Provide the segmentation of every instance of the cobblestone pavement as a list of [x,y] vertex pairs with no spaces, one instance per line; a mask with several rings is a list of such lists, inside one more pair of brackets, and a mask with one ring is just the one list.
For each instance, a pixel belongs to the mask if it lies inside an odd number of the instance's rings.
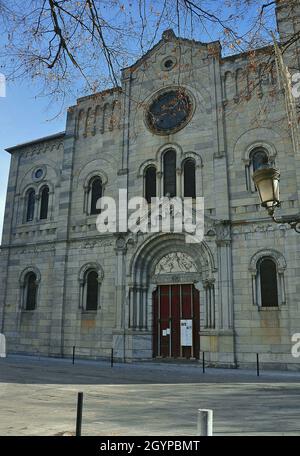
[[196,435],[197,408],[210,408],[214,410],[214,435],[300,435],[300,373],[265,371],[257,378],[255,371],[246,370],[207,369],[203,375],[201,366],[185,364],[179,365],[159,363],[115,364],[112,369],[109,363],[104,361],[79,361],[73,366],[70,360],[39,358],[12,355],[5,359],[0,359],[0,435],[52,435],[74,432],[75,423],[77,392],[82,390],[84,394],[83,427],[82,431],[83,435],[109,436],[132,435],[156,436],[163,435],[178,435],[191,436]]

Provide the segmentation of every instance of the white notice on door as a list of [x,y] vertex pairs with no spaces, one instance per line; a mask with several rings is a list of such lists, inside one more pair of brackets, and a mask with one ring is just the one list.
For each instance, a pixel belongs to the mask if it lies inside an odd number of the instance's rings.
[[181,346],[186,346],[190,347],[193,345],[192,338],[192,320],[190,319],[186,320],[181,320]]

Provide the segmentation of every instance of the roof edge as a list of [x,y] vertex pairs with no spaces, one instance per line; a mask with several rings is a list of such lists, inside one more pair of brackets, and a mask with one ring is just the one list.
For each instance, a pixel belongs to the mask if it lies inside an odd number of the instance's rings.
[[222,57],[222,62],[225,61],[232,59],[242,58],[246,56],[250,56],[248,55],[252,53],[262,54],[267,51],[269,50],[273,51],[272,53],[274,53],[274,46],[273,44],[270,44],[262,47],[250,49],[236,54],[232,54],[227,56]]
[[[95,98],[107,95],[113,93],[118,92],[122,92],[122,88],[121,86],[117,86],[111,88],[105,89],[101,91],[91,94],[81,97],[80,97],[76,100],[77,102],[77,104],[81,102],[85,101],[89,99]],[[76,104],[75,106],[77,106]]]
[[11,153],[19,149],[32,145],[60,138],[65,136],[65,131],[57,133],[51,135],[40,138],[16,145],[5,149],[7,152]]

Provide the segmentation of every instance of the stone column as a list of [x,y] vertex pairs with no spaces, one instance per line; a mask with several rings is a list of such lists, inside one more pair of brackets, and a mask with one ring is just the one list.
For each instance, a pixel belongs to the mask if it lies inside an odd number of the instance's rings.
[[211,329],[215,328],[215,305],[214,284],[215,279],[208,279],[203,284],[205,292],[205,303],[206,301],[205,310],[205,326],[207,329]]
[[280,303],[280,305],[285,305],[286,303],[285,283],[284,276],[284,272],[281,268],[279,271],[278,269],[278,288]]
[[120,238],[117,241],[115,250],[116,254],[116,276],[115,280],[116,296],[116,318],[115,325],[116,329],[124,328],[125,322],[125,304],[126,300],[125,295],[125,275],[126,273],[125,258],[127,250],[125,244],[124,240]]
[[221,329],[233,329],[233,303],[232,280],[232,265],[230,223],[229,221],[225,221],[216,225],[217,239],[217,246],[219,285],[219,323]]
[[164,195],[164,176],[163,172],[159,172],[157,173],[158,181],[158,190],[159,192],[157,196],[160,197]]
[[40,193],[36,193],[35,198],[34,216],[34,222],[37,223],[39,222],[40,207],[41,201],[41,197]]
[[219,281],[220,288],[219,299],[220,307],[220,325],[222,329],[231,329],[233,321],[232,314],[233,313],[232,302],[233,297],[232,290],[232,280],[231,257],[231,241],[217,241],[218,249],[218,259]]
[[183,193],[182,184],[182,172],[181,168],[177,168],[176,171],[176,195],[180,197],[183,196],[182,191]]
[[202,197],[203,195],[203,186],[202,169],[203,165],[197,164],[196,165],[195,169],[196,187],[196,197]]
[[146,287],[141,287],[140,291],[141,295],[141,299],[140,301],[141,307],[140,324],[140,328],[142,331],[146,331],[148,326],[148,320],[147,316],[148,312],[147,305],[147,298],[148,288]]
[[257,300],[257,287],[256,272],[252,272],[252,293],[253,305],[256,306],[258,305]]
[[147,331],[148,327],[148,288],[143,286],[135,286],[130,289],[129,301],[130,305],[129,322],[129,327],[133,330],[138,330]]

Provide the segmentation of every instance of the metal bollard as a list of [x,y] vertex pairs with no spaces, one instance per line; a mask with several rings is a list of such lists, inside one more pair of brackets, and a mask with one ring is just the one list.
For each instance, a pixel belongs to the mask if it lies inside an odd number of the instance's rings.
[[75,346],[73,346],[73,350],[72,361],[73,366],[75,363]]
[[81,392],[78,393],[77,405],[77,409],[76,426],[76,436],[80,437],[81,436],[82,420],[83,399],[83,393]]
[[197,433],[198,436],[212,436],[213,434],[213,410],[205,409],[198,409]]
[[260,372],[259,359],[259,355],[257,352],[256,357],[256,362],[257,372],[257,376],[260,376]]
[[205,352],[203,352],[202,361],[202,370],[204,374],[205,372]]

